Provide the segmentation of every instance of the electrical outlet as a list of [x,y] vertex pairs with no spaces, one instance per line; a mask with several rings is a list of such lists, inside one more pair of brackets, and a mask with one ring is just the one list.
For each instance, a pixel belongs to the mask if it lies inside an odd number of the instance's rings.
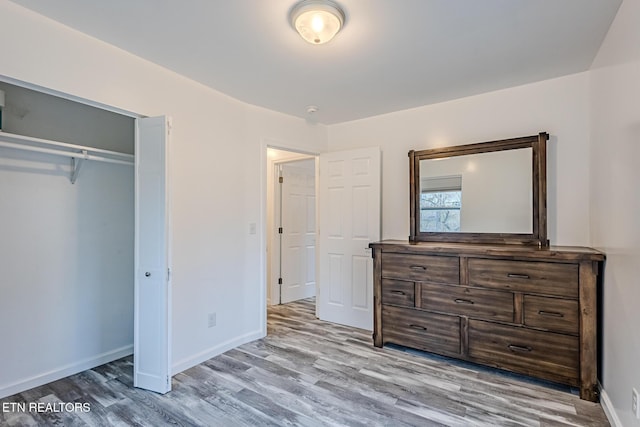
[[213,313],[209,313],[208,316],[208,326],[209,328],[217,326],[216,325],[216,314],[215,312]]
[[636,418],[640,419],[640,418],[639,397],[638,392],[635,388],[632,388],[632,412]]

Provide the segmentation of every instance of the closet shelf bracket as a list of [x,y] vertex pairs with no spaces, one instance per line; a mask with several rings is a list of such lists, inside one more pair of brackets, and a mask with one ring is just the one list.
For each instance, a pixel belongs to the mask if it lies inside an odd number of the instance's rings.
[[82,157],[71,157],[71,176],[70,178],[71,184],[75,184],[84,159],[89,159],[88,150],[82,150]]

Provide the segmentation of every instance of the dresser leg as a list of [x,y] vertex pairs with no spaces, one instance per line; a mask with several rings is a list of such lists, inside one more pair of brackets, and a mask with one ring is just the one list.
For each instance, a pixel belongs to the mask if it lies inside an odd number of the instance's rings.
[[586,400],[598,402],[597,372],[597,303],[596,283],[598,263],[585,261],[580,264],[579,271],[580,333],[580,397]]
[[590,387],[586,386],[581,387],[580,390],[580,398],[584,400],[595,402],[599,402],[599,388],[597,384],[594,385]]

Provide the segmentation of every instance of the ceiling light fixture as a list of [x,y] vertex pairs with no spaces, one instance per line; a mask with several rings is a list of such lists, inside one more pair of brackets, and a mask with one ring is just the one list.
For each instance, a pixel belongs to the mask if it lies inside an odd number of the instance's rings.
[[290,21],[292,26],[300,35],[303,39],[312,44],[323,44],[331,40],[340,30],[344,24],[345,17],[344,12],[340,6],[334,2],[329,0],[303,0],[295,5],[290,12]]

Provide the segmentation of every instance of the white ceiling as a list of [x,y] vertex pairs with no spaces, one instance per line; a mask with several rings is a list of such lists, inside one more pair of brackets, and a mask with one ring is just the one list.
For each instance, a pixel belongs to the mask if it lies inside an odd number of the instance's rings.
[[182,74],[242,101],[300,117],[307,117],[306,106],[315,104],[319,109],[312,119],[321,123],[332,124],[429,104],[583,71],[589,68],[622,0],[338,0],[346,13],[346,25],[332,42],[317,47],[304,42],[289,25],[288,13],[295,0],[11,0],[62,23]]

